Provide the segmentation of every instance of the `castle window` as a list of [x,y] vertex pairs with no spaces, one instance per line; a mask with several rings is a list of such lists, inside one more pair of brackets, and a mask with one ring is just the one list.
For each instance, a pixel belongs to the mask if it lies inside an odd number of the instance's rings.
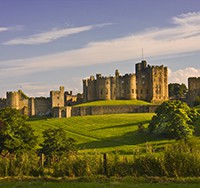
[[100,94],[103,95],[103,89],[101,89]]
[[106,84],[109,84],[108,80],[107,82],[106,80]]
[[130,90],[127,90],[127,94],[130,94]]
[[146,91],[146,94],[148,94],[148,88]]
[[138,90],[136,88],[136,94],[138,94]]
[[106,94],[108,94],[108,90],[106,88]]
[[57,96],[57,99],[59,99],[59,96]]
[[143,90],[141,90],[141,95],[143,92]]
[[132,93],[134,93],[134,89],[132,89]]

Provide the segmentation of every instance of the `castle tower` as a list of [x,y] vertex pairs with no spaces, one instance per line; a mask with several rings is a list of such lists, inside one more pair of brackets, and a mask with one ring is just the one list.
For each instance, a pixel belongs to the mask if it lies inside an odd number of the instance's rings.
[[125,86],[124,84],[125,88],[124,87],[125,94],[125,99],[129,100],[136,99],[136,75],[134,74],[128,74],[124,76],[124,82]]
[[64,107],[65,103],[64,105],[64,86],[60,86],[60,90],[58,91],[52,91],[50,92],[50,96],[51,100],[52,108],[55,107]]
[[151,102],[160,103],[166,100],[168,100],[168,72],[167,67],[161,66],[147,66],[147,62],[143,60],[141,63],[136,64],[136,79],[137,95],[137,99],[143,100]]
[[189,105],[193,106],[193,103],[198,96],[200,97],[200,77],[191,77],[189,78],[188,79],[188,101]]
[[7,107],[18,109],[19,109],[19,101],[20,99],[19,92],[7,92],[6,96],[7,94]]
[[33,97],[29,98],[29,116],[35,116],[35,101]]

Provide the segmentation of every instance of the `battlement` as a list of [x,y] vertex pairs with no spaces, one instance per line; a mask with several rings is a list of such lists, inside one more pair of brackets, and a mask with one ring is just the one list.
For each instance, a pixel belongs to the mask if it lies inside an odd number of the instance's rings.
[[2,101],[6,101],[8,99],[4,98],[0,98],[0,103]]
[[189,81],[199,82],[200,81],[200,77],[189,77],[188,80]]

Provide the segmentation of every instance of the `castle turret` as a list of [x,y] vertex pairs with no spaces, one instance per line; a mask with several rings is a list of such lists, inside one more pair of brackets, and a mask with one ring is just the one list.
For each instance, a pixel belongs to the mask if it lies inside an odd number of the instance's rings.
[[7,107],[18,109],[19,109],[19,98],[20,100],[19,92],[7,92]]
[[58,91],[51,91],[50,94],[51,101],[52,105],[52,109],[54,107],[64,107],[65,103],[64,105],[64,86],[60,86],[60,90]]

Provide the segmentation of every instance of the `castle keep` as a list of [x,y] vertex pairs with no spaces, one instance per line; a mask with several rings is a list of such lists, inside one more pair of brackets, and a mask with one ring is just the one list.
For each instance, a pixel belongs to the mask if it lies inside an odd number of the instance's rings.
[[112,76],[106,77],[101,76],[101,74],[97,74],[95,80],[94,76],[90,76],[90,78],[83,80],[83,98],[84,102],[90,101],[101,100],[110,100],[125,99],[129,100],[134,99],[144,100],[150,102],[159,103],[168,100],[168,72],[167,67],[161,66],[153,66],[147,65],[147,62],[143,60],[141,63],[137,63],[135,67],[136,73],[134,74],[126,74],[123,76],[120,75],[118,70],[115,71],[115,75],[113,78]]

